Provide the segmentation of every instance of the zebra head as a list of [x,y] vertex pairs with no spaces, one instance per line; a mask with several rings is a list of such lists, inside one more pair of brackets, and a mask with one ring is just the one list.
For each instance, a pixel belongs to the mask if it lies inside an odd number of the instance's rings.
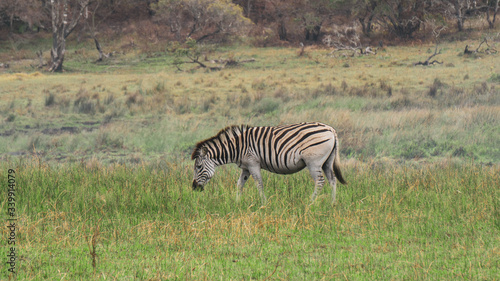
[[192,185],[193,190],[197,190],[204,191],[204,186],[213,176],[215,172],[215,164],[212,159],[208,156],[208,151],[206,147],[201,147],[193,153],[192,159],[195,160],[194,173],[194,177]]

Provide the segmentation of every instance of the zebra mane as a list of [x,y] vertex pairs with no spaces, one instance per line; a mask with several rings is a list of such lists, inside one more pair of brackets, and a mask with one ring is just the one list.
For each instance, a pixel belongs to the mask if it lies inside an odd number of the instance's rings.
[[241,124],[243,125],[235,125],[229,126],[221,130],[214,136],[210,138],[204,140],[197,143],[193,151],[191,156],[191,160],[193,160],[200,155],[200,151],[203,146],[208,143],[213,142],[215,141],[213,140],[218,140],[223,141],[241,133],[246,131],[248,129],[252,127],[247,125]]

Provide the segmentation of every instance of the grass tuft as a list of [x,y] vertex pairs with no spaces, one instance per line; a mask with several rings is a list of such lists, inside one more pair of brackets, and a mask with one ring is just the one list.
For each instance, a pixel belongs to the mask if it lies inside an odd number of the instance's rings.
[[79,92],[78,93],[77,97],[73,104],[74,111],[78,113],[88,114],[91,115],[95,115],[96,113],[96,103],[95,101],[91,99],[90,95],[86,89],[81,88]]
[[46,94],[45,101],[45,103],[44,103],[46,107],[48,107],[52,106],[56,104],[55,96],[54,94],[49,92],[47,96]]

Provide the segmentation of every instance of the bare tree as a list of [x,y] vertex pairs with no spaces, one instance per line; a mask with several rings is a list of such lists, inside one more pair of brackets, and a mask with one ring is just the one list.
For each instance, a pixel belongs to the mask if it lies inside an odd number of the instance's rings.
[[[434,36],[436,43],[435,49],[433,54],[427,58],[424,62],[421,61],[414,63],[414,66],[419,65],[427,66],[432,65],[436,63],[439,64],[443,64],[443,62],[438,62],[440,61],[436,60],[431,61],[432,58],[440,54],[440,49],[438,53],[439,38],[442,31],[446,30],[446,26],[435,26],[435,24],[432,31],[432,35]],[[432,21],[430,25],[433,25]]]
[[66,39],[75,28],[83,14],[84,11],[89,4],[89,0],[51,0],[51,9],[52,29],[53,41],[51,51],[51,62],[48,70],[52,72],[61,72],[63,68],[63,64],[66,48]]

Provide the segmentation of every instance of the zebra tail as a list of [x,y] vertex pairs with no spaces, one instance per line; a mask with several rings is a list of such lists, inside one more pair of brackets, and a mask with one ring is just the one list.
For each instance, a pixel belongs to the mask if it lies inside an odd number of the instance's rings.
[[339,150],[338,139],[336,133],[335,134],[335,157],[333,163],[333,167],[334,173],[336,177],[342,184],[347,185],[347,183],[343,177],[340,168]]

